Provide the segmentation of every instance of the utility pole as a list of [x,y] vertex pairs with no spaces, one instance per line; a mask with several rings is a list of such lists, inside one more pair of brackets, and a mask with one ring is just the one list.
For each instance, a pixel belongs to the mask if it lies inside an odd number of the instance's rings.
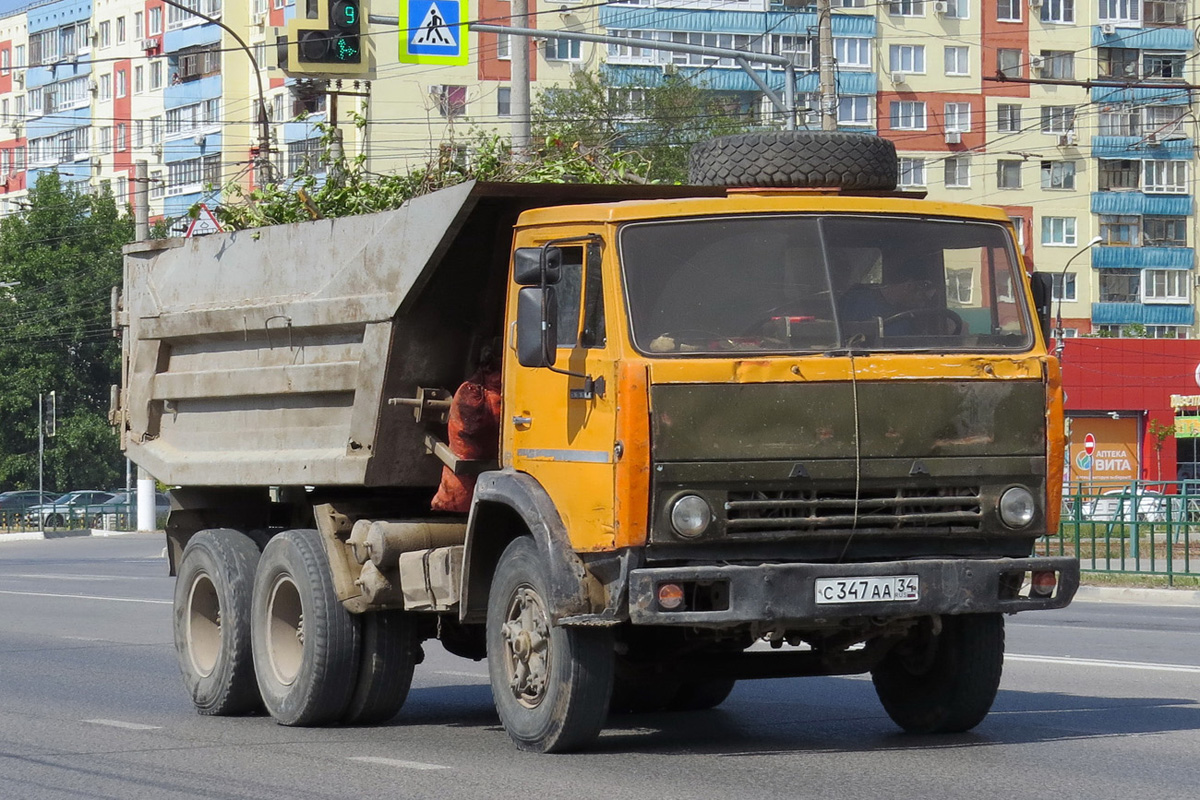
[[[515,161],[527,161],[531,137],[530,123],[531,107],[531,85],[529,55],[529,41],[521,36],[509,35],[509,43],[511,62],[511,87],[510,91],[511,109],[513,116],[512,148]],[[512,15],[509,21],[510,26],[517,28],[525,28],[529,22],[527,0],[511,0]]]
[[134,167],[134,181],[133,204],[135,227],[135,240],[140,242],[149,239],[148,180],[148,165],[146,160],[136,160]]
[[819,68],[819,82],[821,125],[822,131],[837,131],[837,101],[835,62],[833,45],[831,0],[817,0]]

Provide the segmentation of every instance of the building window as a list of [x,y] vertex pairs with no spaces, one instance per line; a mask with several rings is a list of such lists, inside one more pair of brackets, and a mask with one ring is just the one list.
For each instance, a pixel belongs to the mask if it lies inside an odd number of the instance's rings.
[[1116,23],[1121,22],[1139,22],[1140,14],[1142,0],[1099,0],[1099,21]]
[[946,282],[946,296],[949,303],[961,306],[968,306],[973,304],[974,271],[969,269],[951,269],[947,268],[945,272]]
[[547,61],[581,61],[581,44],[580,40],[552,39],[545,44],[544,55]]
[[997,49],[997,70],[1006,77],[1015,78],[1022,78],[1022,65],[1024,61],[1023,51],[1018,49]]
[[108,154],[112,149],[112,126],[102,126],[98,128],[97,149],[100,154]]
[[872,98],[861,96],[845,96],[838,98],[837,121],[839,125],[852,126],[867,126],[871,125],[870,109],[872,102]]
[[911,74],[925,74],[925,49],[923,45],[891,45],[889,49],[889,66],[892,73],[897,72]]
[[1139,242],[1140,217],[1134,215],[1099,215],[1099,233],[1102,245],[1123,247],[1136,246]]
[[947,18],[962,19],[968,18],[969,6],[968,0],[946,0],[946,11],[943,16]]
[[1026,219],[1022,216],[1009,216],[1010,221],[1014,227],[1018,248],[1024,250],[1026,246]]
[[511,116],[511,87],[498,87],[497,92],[497,112],[498,116],[505,117]]
[[1074,63],[1074,53],[1070,51],[1056,51],[1044,50],[1040,52],[1041,64],[1041,77],[1053,79],[1073,80],[1075,76]]
[[1076,161],[1041,161],[1041,189],[1075,189]]
[[163,64],[161,60],[157,60],[150,63],[150,78],[149,87],[151,91],[161,89],[163,85]]
[[122,16],[116,19],[116,44],[123,44],[127,41],[126,21],[126,17]]
[[1021,106],[1014,104],[997,104],[997,131],[1002,132],[1019,132],[1021,129]]
[[1194,281],[1191,270],[1146,269],[1144,273],[1143,282],[1143,299],[1147,302],[1170,303],[1187,303]]
[[1108,48],[1102,47],[1097,49],[1097,58],[1099,76],[1124,79],[1137,79],[1139,69],[1140,51],[1130,48]]
[[107,48],[111,46],[111,21],[101,21],[98,25],[98,46],[102,49]]
[[1051,134],[1063,134],[1074,129],[1075,106],[1041,106],[1041,132]]
[[771,37],[771,52],[776,55],[789,56],[798,69],[811,69],[816,67],[812,54],[814,49],[814,42],[809,36],[780,35]]
[[945,74],[949,76],[964,76],[969,75],[969,49],[964,46],[946,46],[944,49],[944,66]]
[[1187,217],[1146,216],[1143,220],[1143,245],[1150,246],[1183,247],[1187,246]]
[[834,37],[835,58],[839,69],[869,70],[872,64],[871,49],[872,39],[856,37]]
[[1022,7],[1024,0],[997,0],[997,21],[1003,21],[1020,22],[1022,19]]
[[1130,160],[1099,159],[1098,164],[1098,170],[1097,185],[1099,190],[1104,191],[1136,189],[1140,187],[1141,165],[1139,161]]
[[1047,216],[1042,218],[1042,244],[1052,246],[1076,246],[1076,217],[1055,217]]
[[1140,301],[1139,285],[1140,281],[1140,270],[1134,269],[1105,269],[1099,271],[1099,298],[1101,302],[1136,303]]
[[1129,106],[1103,106],[1099,115],[1098,136],[1140,136],[1139,116],[1137,110]]
[[897,130],[926,130],[926,106],[924,102],[916,101],[892,101],[890,105],[890,128]]
[[144,66],[135,66],[134,73],[134,90],[135,94],[142,94],[145,90],[145,81]]
[[1052,288],[1052,299],[1056,301],[1072,302],[1076,300],[1076,277],[1075,273],[1057,273],[1053,273]]
[[894,16],[910,16],[919,17],[924,16],[925,12],[924,7],[924,0],[890,0],[888,4],[890,14]]
[[1016,189],[1021,187],[1021,174],[1022,160],[1014,160],[1002,159],[997,161],[997,182],[998,188],[1005,189]]
[[182,51],[170,56],[172,76],[172,82],[187,82],[218,74],[220,70],[221,52],[218,46],[211,45]]
[[944,185],[948,188],[968,188],[970,184],[970,159],[965,156],[948,157],[944,163]]
[[1182,26],[1186,23],[1186,17],[1187,5],[1186,0],[1144,0],[1142,5],[1144,25],[1148,27],[1159,27]]
[[124,151],[128,150],[128,128],[126,123],[118,123],[115,127],[116,136],[114,149],[117,151]]
[[151,37],[162,33],[162,9],[159,5],[148,9],[148,33]]
[[898,160],[898,171],[899,175],[898,186],[903,187],[926,187],[925,168],[925,158],[901,157]]
[[1145,52],[1142,59],[1142,77],[1147,80],[1184,80],[1185,53],[1169,53]]
[[1040,17],[1041,21],[1047,23],[1071,23],[1075,22],[1074,5],[1074,0],[1043,0]]
[[971,129],[971,108],[969,103],[947,103],[944,107],[944,131],[969,132]]
[[135,38],[139,39],[145,36],[144,17],[144,13],[140,11],[134,13],[133,33]]
[[1142,117],[1142,127],[1147,136],[1152,134],[1161,139],[1180,138],[1185,138],[1186,134],[1183,127],[1186,106],[1149,105],[1141,107]]
[[116,82],[115,95],[118,98],[122,98],[126,97],[128,93],[127,77],[127,73],[124,69],[115,71],[115,78]]
[[101,101],[111,100],[112,96],[112,87],[111,74],[102,74],[98,79],[98,96]]
[[[221,163],[219,153],[172,163],[167,165],[167,194],[172,196],[199,191],[203,183],[216,184],[220,182],[220,171]],[[289,160],[291,155],[291,144],[289,144]]]
[[467,103],[467,86],[443,85],[438,87],[434,93],[439,114],[448,119],[454,119],[465,114]]
[[163,197],[165,193],[165,184],[162,170],[158,170],[149,172],[149,195],[151,199],[159,199]]
[[509,34],[497,34],[497,47],[496,56],[498,60],[511,60],[511,40]]
[[1180,161],[1148,160],[1142,162],[1143,166],[1143,191],[1150,193],[1184,194],[1188,193],[1188,162]]

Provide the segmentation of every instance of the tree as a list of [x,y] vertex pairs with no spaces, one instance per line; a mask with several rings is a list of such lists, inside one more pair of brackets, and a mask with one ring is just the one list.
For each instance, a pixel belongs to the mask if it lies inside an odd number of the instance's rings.
[[572,76],[572,86],[546,89],[540,93],[532,111],[535,139],[547,141],[566,140],[592,151],[636,152],[649,163],[648,178],[655,182],[682,183],[687,182],[687,160],[691,146],[718,136],[746,132],[753,123],[752,115],[735,96],[698,85],[681,76],[663,76],[657,85],[638,88],[616,87],[602,74],[578,72]]
[[110,289],[121,281],[122,245],[133,240],[133,221],[118,211],[112,195],[84,195],[53,172],[40,175],[28,196],[28,208],[0,221],[0,352],[0,417],[7,422],[0,430],[0,488],[37,487],[37,410],[39,393],[56,391],[58,416],[57,435],[46,447],[45,484],[48,489],[104,488],[116,484],[123,471],[117,438],[107,421],[111,385],[119,380],[119,346],[111,331]]

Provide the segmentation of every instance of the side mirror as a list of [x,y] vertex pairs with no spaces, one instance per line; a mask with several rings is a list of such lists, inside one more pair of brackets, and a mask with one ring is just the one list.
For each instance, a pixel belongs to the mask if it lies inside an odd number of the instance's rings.
[[1053,280],[1053,274],[1045,272],[1034,272],[1031,277],[1031,284],[1036,314],[1041,325],[1044,339],[1048,344],[1052,334],[1051,326],[1052,314]]
[[561,277],[561,269],[563,258],[561,249],[556,247],[531,248],[517,248],[514,255],[514,282],[521,286],[542,286],[542,257],[546,260],[545,284],[550,285],[557,284]]
[[557,349],[557,306],[556,291],[554,286],[522,288],[518,293],[517,316],[517,361],[524,367],[551,367],[555,365]]

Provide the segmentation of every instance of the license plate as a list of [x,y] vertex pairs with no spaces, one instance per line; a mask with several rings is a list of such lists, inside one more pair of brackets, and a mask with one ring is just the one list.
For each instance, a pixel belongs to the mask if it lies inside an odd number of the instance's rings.
[[904,601],[916,601],[919,597],[919,581],[916,575],[902,576],[827,578],[817,578],[815,586],[815,603],[820,604],[864,603]]

